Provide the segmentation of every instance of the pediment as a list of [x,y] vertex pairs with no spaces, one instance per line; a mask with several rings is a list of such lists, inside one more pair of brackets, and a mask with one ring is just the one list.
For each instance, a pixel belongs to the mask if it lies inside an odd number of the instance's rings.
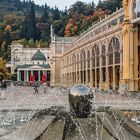
[[36,65],[32,66],[31,66],[25,69],[34,69],[32,70],[39,69],[43,69],[44,67]]

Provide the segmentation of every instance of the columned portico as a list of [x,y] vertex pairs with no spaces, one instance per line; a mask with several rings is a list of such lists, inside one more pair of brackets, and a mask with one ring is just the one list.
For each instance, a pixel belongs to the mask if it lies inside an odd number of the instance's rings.
[[[22,66],[22,65],[18,67],[17,76],[18,81],[22,81],[27,82],[25,81],[30,81],[30,75],[33,74],[35,75],[35,80],[37,81],[41,81],[42,79],[42,74],[45,74],[47,77],[48,78],[50,79],[50,69],[49,65],[39,66],[35,65],[37,66],[33,65],[35,66],[29,66],[27,65],[26,69],[24,64],[24,66]],[[22,77],[24,78],[21,78],[21,74],[22,72],[24,76]]]

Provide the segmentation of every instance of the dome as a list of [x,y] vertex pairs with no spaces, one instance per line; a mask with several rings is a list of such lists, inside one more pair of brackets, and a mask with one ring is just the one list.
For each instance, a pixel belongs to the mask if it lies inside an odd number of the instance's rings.
[[33,61],[46,61],[46,59],[43,53],[39,50],[33,55],[32,60]]

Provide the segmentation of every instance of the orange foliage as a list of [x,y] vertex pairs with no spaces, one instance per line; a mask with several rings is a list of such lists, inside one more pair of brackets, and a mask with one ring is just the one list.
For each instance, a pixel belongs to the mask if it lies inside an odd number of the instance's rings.
[[12,29],[13,28],[9,25],[7,25],[4,30],[7,31],[11,31]]

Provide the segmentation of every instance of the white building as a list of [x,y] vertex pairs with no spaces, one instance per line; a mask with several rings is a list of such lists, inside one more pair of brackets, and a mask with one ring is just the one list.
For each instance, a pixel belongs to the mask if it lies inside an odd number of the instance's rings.
[[35,77],[36,82],[37,81],[41,81],[42,80],[42,76],[44,73],[47,77],[47,81],[50,81],[50,52],[49,48],[26,48],[22,45],[18,43],[15,43],[11,44],[11,73],[16,77],[17,81],[28,81],[30,80],[30,76],[32,73]]

